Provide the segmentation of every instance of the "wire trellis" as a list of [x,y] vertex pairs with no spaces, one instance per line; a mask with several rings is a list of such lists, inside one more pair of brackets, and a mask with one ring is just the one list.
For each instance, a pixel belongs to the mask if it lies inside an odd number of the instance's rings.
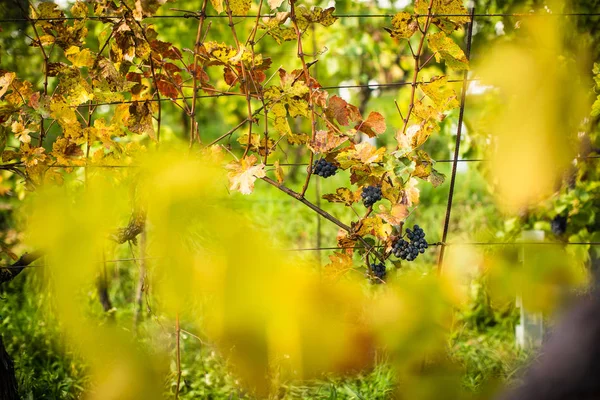
[[[439,163],[453,163],[449,194],[443,228],[442,237],[440,241],[428,244],[433,247],[440,247],[440,252],[438,260],[438,269],[443,265],[444,248],[451,246],[499,246],[532,245],[577,245],[600,246],[600,242],[446,242],[448,236],[457,166],[458,163],[487,162],[488,160],[480,158],[464,159],[459,158],[462,124],[465,108],[465,99],[468,83],[479,79],[475,78],[469,79],[466,71],[462,79],[452,79],[447,81],[453,83],[462,83],[461,98],[454,156],[452,159],[440,159],[432,161]],[[600,12],[588,13],[577,12],[563,13],[476,13],[473,7],[468,14],[441,14],[421,15],[415,14],[416,18],[437,17],[463,17],[471,19],[467,27],[466,54],[469,58],[472,41],[472,30],[476,18],[515,17],[585,17],[600,16]],[[110,102],[91,102],[72,107],[89,107],[106,106],[144,102],[169,102],[195,99],[204,99],[239,96],[239,93],[222,92],[218,93],[190,96],[184,96],[172,98],[155,98],[139,100],[125,100]],[[37,18],[6,18],[0,19],[0,23],[15,22],[57,21],[86,20],[97,22],[106,22],[112,20],[120,20],[124,16],[103,16],[92,15],[84,17]],[[401,82],[357,84],[323,86],[324,90],[353,89],[369,89],[373,90],[400,87],[412,85],[412,81],[399,81]],[[222,19],[228,19],[227,15],[206,14],[199,11],[187,10],[173,10],[182,14],[173,14],[152,16],[143,19],[197,19],[201,18]],[[365,246],[330,246],[286,249],[286,251],[301,252],[329,251],[357,249],[365,249]],[[372,14],[349,13],[333,15],[338,18],[393,18],[396,14],[391,13],[378,13]],[[52,165],[51,168],[140,168],[136,165]],[[156,259],[155,257],[145,257],[141,258],[132,257],[102,261],[103,263],[134,262],[145,260]],[[277,14],[249,14],[247,15],[232,15],[233,18],[243,19],[272,18]],[[38,265],[16,266],[10,265],[0,266],[0,269],[11,269],[38,268],[46,265]],[[588,155],[575,157],[580,160],[599,159],[600,155]],[[281,163],[280,166],[307,166],[309,163]],[[22,166],[19,162],[0,166],[12,168]],[[415,84],[422,85],[430,83],[430,81],[422,81]],[[378,245],[374,248],[382,248],[385,246]]]
[[[503,17],[571,17],[600,16],[600,12],[590,13],[575,12],[567,13],[549,13],[542,14],[541,13],[478,13],[471,16],[476,17],[486,18]],[[57,21],[67,21],[71,20],[80,21],[86,20],[98,22],[103,22],[109,20],[119,20],[123,18],[122,16],[106,16],[90,15],[85,17],[66,17],[46,18],[8,18],[0,19],[0,23],[15,22]],[[196,19],[200,18],[219,19],[228,19],[228,15],[204,14],[200,11],[186,10],[177,10],[183,13],[174,15],[170,14],[145,17],[142,19]],[[332,14],[335,18],[392,18],[397,14],[391,13],[377,13],[371,14],[350,13],[346,14]],[[249,14],[245,15],[232,15],[232,18],[245,19],[268,18],[273,18],[277,16],[276,14]],[[469,18],[472,14],[452,14],[448,13],[444,14],[431,14],[430,17],[462,17]],[[421,15],[415,14],[416,18],[427,18],[426,14]]]

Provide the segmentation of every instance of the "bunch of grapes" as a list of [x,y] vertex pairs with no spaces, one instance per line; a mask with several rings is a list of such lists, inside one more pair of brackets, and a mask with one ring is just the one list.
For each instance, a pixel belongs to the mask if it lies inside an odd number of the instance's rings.
[[386,274],[386,268],[384,263],[374,263],[376,264],[371,264],[371,269],[374,277],[375,277],[374,281],[381,283],[385,278]]
[[361,196],[363,200],[363,204],[367,207],[371,206],[382,198],[382,192],[380,186],[365,186],[362,191]]
[[567,217],[559,215],[557,215],[551,222],[551,229],[554,234],[558,236],[559,236],[563,235],[566,231],[567,227]]
[[413,230],[409,229],[406,230],[406,235],[409,240],[409,242],[401,238],[394,242],[393,245],[392,251],[395,256],[407,261],[414,261],[420,253],[424,253],[426,248],[428,248],[428,244],[425,238],[425,234],[422,228],[418,225],[414,225]]
[[313,173],[324,178],[327,178],[331,176],[335,175],[338,168],[335,164],[329,162],[321,158],[314,163],[313,168]]

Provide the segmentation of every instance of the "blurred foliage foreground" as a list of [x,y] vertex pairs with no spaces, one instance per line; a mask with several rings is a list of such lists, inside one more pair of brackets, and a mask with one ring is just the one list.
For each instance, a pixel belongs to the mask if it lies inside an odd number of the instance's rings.
[[[334,10],[281,1],[202,1],[202,11],[185,15],[199,22],[192,50],[161,41],[147,21],[163,2],[145,1],[74,3],[68,18],[54,3],[42,3],[31,9],[31,46],[40,49],[44,73],[40,90],[35,71],[0,71],[0,127],[5,194],[16,194],[17,210],[5,224],[3,255],[14,260],[0,275],[6,300],[1,302],[2,339],[14,361],[23,398],[159,399],[168,396],[187,398],[490,398],[503,379],[510,377],[526,356],[512,345],[517,315],[513,300],[519,295],[526,310],[549,316],[571,290],[586,288],[588,253],[568,246],[509,245],[484,252],[458,243],[435,243],[446,250],[442,271],[408,264],[418,255],[401,251],[416,234],[402,227],[411,215],[424,216],[420,185],[441,186],[445,177],[428,152],[461,104],[451,78],[467,78],[470,69],[492,89],[483,111],[485,122],[470,133],[487,138],[490,163],[482,169],[500,208],[510,216],[521,215],[522,228],[531,228],[528,218],[553,201],[576,215],[574,203],[596,204],[595,170],[584,170],[573,185],[580,189],[585,181],[587,198],[566,195],[560,180],[580,153],[581,130],[590,131],[589,83],[580,69],[578,53],[567,51],[566,25],[554,18],[532,18],[519,25],[519,40],[500,42],[474,66],[457,43],[470,19],[461,1],[418,0],[385,26],[387,45],[411,53],[396,60],[410,71],[400,118],[364,109],[328,92],[312,73],[314,64],[306,61],[307,34],[335,24]],[[259,182],[284,193],[338,227],[338,250],[327,265],[276,245],[264,215],[254,215],[228,190],[251,194]],[[198,122],[196,100],[199,93],[228,100],[240,121],[230,129],[207,138]],[[289,69],[272,70],[267,47],[256,43],[266,37],[278,44],[291,45],[295,56]],[[229,20],[225,42],[203,41],[211,24],[204,25],[208,4]],[[326,207],[306,200],[310,183],[337,173]],[[175,113],[159,105],[166,98],[186,116],[187,145],[165,125]],[[299,186],[283,172],[282,165],[294,150],[308,166]],[[247,17],[243,40],[233,18],[268,8],[283,11],[265,19]],[[88,36],[88,14],[93,10],[108,28]],[[567,240],[593,240],[593,229],[582,228]],[[513,239],[515,232],[509,226],[498,239]],[[349,226],[340,219],[357,217]],[[590,116],[598,117],[597,100]],[[362,217],[353,207],[366,207]],[[235,135],[237,143],[221,143]],[[103,106],[116,105],[110,115]],[[34,251],[19,258],[25,248]]]

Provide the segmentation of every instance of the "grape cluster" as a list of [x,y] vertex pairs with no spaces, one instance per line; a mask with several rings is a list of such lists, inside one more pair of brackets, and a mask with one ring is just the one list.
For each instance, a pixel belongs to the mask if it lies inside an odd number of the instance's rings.
[[324,178],[327,178],[331,176],[335,175],[338,168],[335,164],[329,162],[321,158],[314,163],[313,168],[313,173]]
[[414,261],[420,253],[424,253],[426,248],[428,248],[428,244],[425,238],[425,234],[422,228],[418,225],[414,225],[413,230],[409,229],[406,230],[406,235],[409,240],[409,242],[401,238],[394,242],[392,251],[395,256],[407,261]]
[[374,263],[376,264],[371,264],[371,268],[373,275],[376,279],[373,281],[379,282],[383,281],[386,275],[386,268],[384,263]]
[[380,186],[365,186],[362,191],[361,196],[363,200],[363,204],[367,207],[371,206],[382,198],[382,192]]
[[551,222],[551,229],[554,234],[558,236],[559,236],[563,235],[566,231],[567,227],[567,217],[559,215],[557,215]]

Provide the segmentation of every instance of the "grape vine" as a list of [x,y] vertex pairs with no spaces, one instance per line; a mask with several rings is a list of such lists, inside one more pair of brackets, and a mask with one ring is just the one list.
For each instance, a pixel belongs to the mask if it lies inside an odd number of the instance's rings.
[[[76,2],[67,13],[50,1],[32,7],[29,18],[34,34],[32,45],[40,50],[44,61],[43,88],[38,88],[38,79],[29,80],[19,77],[17,72],[0,70],[0,133],[18,144],[17,149],[2,148],[2,160],[25,176],[30,188],[49,183],[62,183],[65,174],[72,173],[75,166],[129,165],[144,148],[160,141],[163,103],[168,100],[189,118],[189,146],[200,151],[225,151],[231,161],[226,165],[231,190],[250,195],[258,178],[296,199],[339,227],[338,246],[351,254],[358,247],[363,258],[371,255],[379,261],[372,273],[382,281],[385,276],[385,262],[392,253],[409,262],[428,247],[420,228],[407,233],[410,242],[395,239],[411,209],[419,203],[419,179],[438,187],[444,179],[423,147],[450,111],[459,106],[457,94],[445,74],[424,81],[419,73],[431,65],[437,71],[460,72],[469,68],[468,60],[452,35],[470,20],[461,0],[416,0],[409,10],[395,14],[386,30],[399,55],[409,55],[413,61],[409,100],[404,113],[398,104],[403,126],[391,127],[382,113],[374,111],[365,116],[358,107],[324,88],[312,72],[320,54],[308,60],[306,33],[313,27],[329,28],[338,22],[334,8],[308,7],[295,0],[267,2],[273,14],[262,16],[266,3],[249,0],[211,0],[212,11],[226,16],[233,45],[211,39],[211,25],[206,23],[210,1],[203,0],[201,12],[178,10],[182,17],[197,19],[194,47],[189,50],[161,40],[155,26],[149,23],[164,1],[137,2],[100,0],[92,3]],[[241,121],[212,141],[202,139],[197,116],[211,111],[199,107],[198,97],[227,97],[244,102]],[[351,223],[342,222],[304,197],[313,175],[326,179],[342,171],[348,172],[349,180],[334,192],[323,195],[324,200],[350,207],[362,201],[369,211]],[[288,186],[281,164],[287,161],[282,145],[304,149],[309,159],[302,187],[297,191]],[[296,58],[289,64],[302,66],[297,69],[282,66],[275,69],[267,47],[256,45],[259,41],[296,42]],[[88,47],[89,24],[103,24],[97,48]],[[377,146],[360,138],[377,138],[394,130],[394,146]],[[248,32],[239,27],[234,18],[248,15],[252,10],[258,14]],[[114,106],[113,112],[97,114],[101,105]],[[151,140],[144,145],[133,137],[144,134]],[[235,137],[240,147],[223,144]],[[266,165],[275,165],[272,173]],[[37,135],[37,146],[31,139]]]

